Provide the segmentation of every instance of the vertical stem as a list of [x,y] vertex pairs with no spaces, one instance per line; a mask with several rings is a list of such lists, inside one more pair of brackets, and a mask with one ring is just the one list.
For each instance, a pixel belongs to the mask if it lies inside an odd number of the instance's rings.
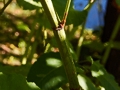
[[109,55],[111,48],[112,43],[116,36],[119,30],[120,26],[120,14],[119,16],[116,23],[114,28],[113,31],[112,35],[111,36],[107,47],[102,60],[101,62],[104,66],[105,65],[109,56]]
[[67,1],[64,13],[63,19],[62,22],[63,20],[63,25],[65,25],[68,14],[70,5],[71,4],[71,0],[67,0]]
[[71,0],[67,0],[66,6],[65,9],[64,14],[69,12],[69,8],[71,3]]
[[[64,68],[65,68],[66,74],[68,78],[70,87],[70,90],[81,90],[81,89],[78,82],[77,75],[75,67],[72,56],[70,52],[70,50],[68,44],[66,40],[66,36],[65,33],[64,28],[61,28],[61,30],[53,30],[54,34],[58,44],[58,46],[62,60]],[[51,0],[41,0],[41,3],[47,15],[52,27],[54,28],[58,27],[58,23],[59,25],[57,18],[57,17],[54,10]]]
[[38,42],[34,41],[34,42],[31,46],[30,54],[29,55],[27,59],[26,64],[30,64],[33,59],[36,49],[36,48],[38,44]]
[[[78,42],[76,53],[78,58],[80,57],[80,53],[82,44],[84,39],[83,33],[84,33],[85,26],[87,17],[86,17],[85,21],[83,23],[82,28]],[[88,7],[84,9],[88,12],[96,0],[92,0],[88,2],[90,3],[86,6]]]
[[73,89],[78,90],[79,90],[80,86],[79,88],[78,78],[77,80],[77,75],[75,67],[72,56],[71,55],[70,50],[68,44],[66,40],[66,36],[63,28],[62,30],[58,31],[54,31],[54,32],[58,45],[62,60],[63,60],[63,64],[66,72],[66,74],[68,78],[70,86],[70,90],[75,90]]
[[[82,28],[78,42],[76,53],[79,60],[81,48],[84,38],[84,36],[83,35],[85,26],[85,22],[83,22]],[[86,21],[86,20],[85,19],[85,21]],[[78,60],[77,61],[78,63]]]
[[[28,41],[26,47],[24,54],[24,56],[23,54],[21,61],[22,59],[22,65],[24,61],[24,57],[26,59],[28,58],[28,54],[31,44],[31,39],[34,33],[34,30],[30,30],[32,31],[30,32]],[[26,60],[25,62],[26,65]],[[27,62],[28,62],[28,61],[27,60]]]

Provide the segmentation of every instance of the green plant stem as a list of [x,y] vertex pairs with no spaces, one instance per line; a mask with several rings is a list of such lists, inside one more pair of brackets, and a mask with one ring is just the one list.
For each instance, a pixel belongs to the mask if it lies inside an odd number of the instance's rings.
[[67,0],[66,6],[65,9],[64,14],[69,12],[69,8],[71,3],[71,0]]
[[[80,35],[78,42],[76,53],[78,58],[79,58],[81,54],[80,55],[81,48],[84,38],[83,34],[85,29],[86,19],[85,20],[83,23]],[[89,11],[93,4],[94,4],[95,0],[93,2],[89,1],[88,7],[84,9],[88,12]],[[77,59],[77,61],[78,61],[78,60]]]
[[[61,30],[53,30],[54,32],[54,34],[58,44],[58,46],[62,60],[64,68],[65,68],[66,74],[67,75],[70,87],[70,90],[81,90],[81,89],[78,82],[77,75],[75,67],[72,56],[70,52],[70,50],[68,44],[66,40],[66,37],[65,32],[63,27]],[[54,10],[51,0],[41,0],[41,3],[44,9],[44,10],[46,13],[50,22],[52,27],[58,27],[59,24],[59,20],[58,22],[57,17]]]
[[79,90],[79,83],[78,82],[76,70],[74,65],[73,58],[72,58],[68,44],[66,40],[66,38],[65,34],[64,29],[61,30],[57,32],[55,30],[54,32],[58,45],[62,60],[63,60],[63,64],[65,68],[66,73],[69,81],[70,86],[70,90],[73,90],[71,89],[75,90],[74,89]]
[[120,26],[120,14],[116,22],[115,26],[113,30],[113,32],[111,36],[107,47],[102,60],[101,62],[104,66],[105,65],[109,56],[109,54],[111,50],[112,45],[111,47],[113,41],[115,38],[119,30]]
[[[80,54],[81,48],[84,38],[83,34],[85,26],[85,21],[82,26],[81,33],[80,31],[80,36],[78,42],[76,53],[78,58],[80,57]],[[77,61],[78,63],[78,60]]]
[[84,8],[84,10],[89,11],[92,6],[96,0],[89,0],[89,4]]
[[69,9],[71,2],[71,0],[67,0],[67,1],[64,13],[63,20],[62,20],[65,27],[66,20],[68,15]]

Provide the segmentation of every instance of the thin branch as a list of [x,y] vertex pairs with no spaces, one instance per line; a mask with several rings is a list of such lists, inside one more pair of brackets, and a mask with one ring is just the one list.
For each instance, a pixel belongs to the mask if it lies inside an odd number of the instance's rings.
[[60,20],[58,14],[56,13],[58,15],[56,15],[59,21],[59,26],[55,28],[57,29],[55,30],[60,30],[65,27],[65,25],[68,14],[71,2],[71,0],[67,0],[67,1],[64,13],[62,21]]
[[2,14],[7,7],[12,1],[13,0],[9,0],[0,11],[0,15],[2,15]]
[[63,28],[64,28],[68,14],[71,2],[71,0],[67,0],[67,1],[64,13],[63,20]]
[[[84,38],[83,34],[84,34],[85,27],[87,16],[86,18],[82,25],[82,29],[80,35],[78,42],[76,53],[78,58],[79,58],[81,54],[80,50],[81,52],[81,48]],[[90,0],[88,5],[87,6],[84,10],[89,11],[96,0]],[[77,61],[78,61],[78,60],[77,59]]]
[[103,56],[103,58],[101,62],[104,66],[105,65],[109,56],[111,50],[112,44],[119,30],[120,26],[120,15],[119,15],[114,28],[111,36],[107,47],[105,52]]

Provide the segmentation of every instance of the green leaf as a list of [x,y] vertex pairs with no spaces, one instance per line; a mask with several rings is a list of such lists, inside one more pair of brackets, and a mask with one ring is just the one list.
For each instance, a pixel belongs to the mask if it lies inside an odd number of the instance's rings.
[[87,11],[76,11],[73,9],[72,8],[69,12],[68,17],[66,23],[66,24],[70,25],[68,24],[73,24],[75,26],[81,25],[85,20],[87,16]]
[[104,46],[101,42],[95,41],[85,41],[84,40],[83,45],[93,50],[95,50],[101,52],[103,51],[104,47]]
[[92,66],[91,65],[91,70],[92,76],[97,78],[101,85],[101,86],[105,88],[105,90],[120,90],[120,88],[117,83],[116,83],[114,78],[111,74],[107,73],[107,72],[102,65],[98,62],[94,62]]
[[68,80],[67,79],[64,69],[64,67],[60,67],[52,71],[41,80],[37,85],[41,87],[42,90],[56,90],[57,89],[66,83],[67,83]]
[[7,75],[4,75],[1,71],[0,73],[0,90],[9,90],[9,86],[7,82]]
[[116,0],[116,2],[119,6],[120,4],[120,0]]
[[41,90],[35,83],[31,82],[27,82],[28,85],[30,89],[28,90]]
[[64,12],[67,0],[52,0],[54,8],[58,14],[61,20],[63,17]]
[[39,88],[34,85],[34,89],[32,89],[33,87],[30,88],[27,83],[26,80],[27,79],[23,76],[22,75],[13,73],[9,74],[5,74],[1,72],[0,73],[0,90],[41,90]]
[[16,0],[19,6],[23,8],[25,10],[30,10],[37,9],[42,7],[40,2],[38,2],[38,3],[32,0]]
[[17,28],[20,30],[24,30],[28,32],[30,32],[30,30],[28,26],[24,23],[22,22],[18,22],[17,24]]
[[28,74],[27,80],[30,82],[35,82],[37,86],[38,85],[42,90],[54,90],[58,88],[67,82],[66,74],[65,73],[64,69],[62,65],[61,59],[59,53],[49,52],[50,53],[46,53],[39,57],[38,59],[33,65],[30,70]]
[[91,80],[83,74],[79,74],[78,77],[79,83],[81,87],[85,90],[97,90],[97,89]]

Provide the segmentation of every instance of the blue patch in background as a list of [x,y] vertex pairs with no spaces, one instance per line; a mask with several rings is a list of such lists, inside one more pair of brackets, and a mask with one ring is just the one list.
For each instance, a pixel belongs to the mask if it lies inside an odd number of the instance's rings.
[[[95,30],[99,30],[99,27],[104,26],[104,17],[106,10],[106,8],[107,0],[96,0],[92,7],[91,8],[88,14],[86,23],[85,27],[91,29]],[[81,11],[85,8],[89,1],[90,0],[74,0],[74,6],[75,10],[77,10]]]

